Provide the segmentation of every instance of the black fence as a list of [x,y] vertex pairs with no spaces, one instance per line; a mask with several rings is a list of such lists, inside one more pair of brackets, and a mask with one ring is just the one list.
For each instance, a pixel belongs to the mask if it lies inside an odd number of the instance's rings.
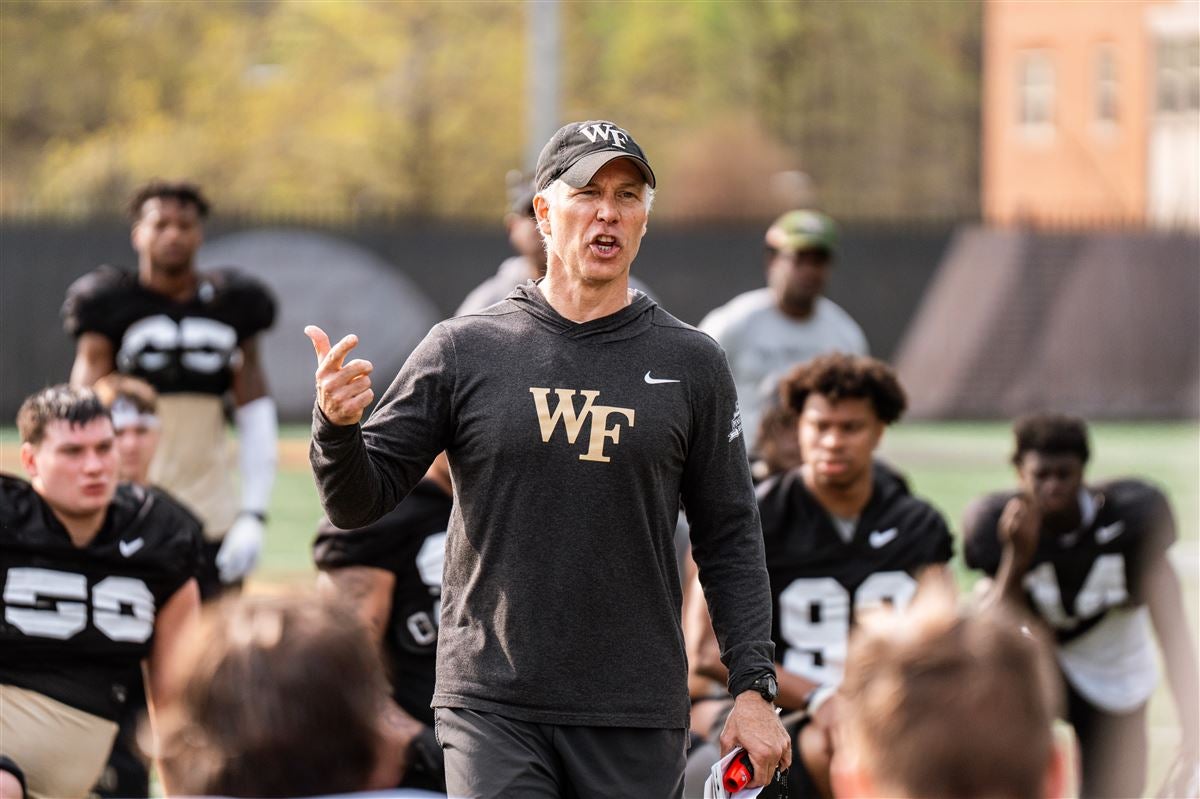
[[[100,263],[133,265],[128,226],[119,219],[66,222],[60,220],[30,218],[0,220],[0,423],[10,424],[22,398],[40,386],[68,379],[74,345],[63,332],[59,312],[65,289],[78,276]],[[954,228],[950,222],[920,227],[862,226],[845,229],[842,244],[828,294],[862,324],[875,355],[891,357],[941,259]],[[652,224],[632,270],[670,311],[690,324],[737,293],[763,286],[762,226],[675,226]],[[380,220],[343,226],[316,227],[318,231],[364,248],[406,275],[443,315],[450,315],[470,289],[489,276],[510,250],[502,228]],[[262,225],[218,220],[209,224],[206,235],[209,242]],[[294,368],[311,372],[311,363],[297,363]],[[347,286],[348,293],[370,287]]]

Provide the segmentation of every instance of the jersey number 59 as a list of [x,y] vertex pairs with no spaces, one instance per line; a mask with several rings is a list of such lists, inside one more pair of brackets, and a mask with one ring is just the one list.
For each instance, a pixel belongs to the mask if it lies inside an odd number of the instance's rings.
[[[86,577],[80,574],[33,567],[18,567],[9,569],[3,595],[5,606],[5,620],[26,635],[65,640],[77,635],[88,626],[89,594]],[[155,599],[143,580],[122,576],[108,576],[95,584],[90,591],[90,609],[93,626],[113,641],[141,643],[149,639],[154,629]]]

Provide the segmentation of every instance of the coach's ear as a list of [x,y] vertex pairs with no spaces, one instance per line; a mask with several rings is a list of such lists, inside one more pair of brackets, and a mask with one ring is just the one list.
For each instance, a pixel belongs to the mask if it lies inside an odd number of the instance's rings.
[[535,216],[538,228],[544,236],[551,236],[551,228],[548,214],[549,204],[545,197],[539,193],[534,196],[533,201]]

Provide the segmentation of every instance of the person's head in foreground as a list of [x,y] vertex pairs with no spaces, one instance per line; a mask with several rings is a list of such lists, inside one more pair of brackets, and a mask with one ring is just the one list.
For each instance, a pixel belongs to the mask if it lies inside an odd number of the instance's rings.
[[160,740],[161,772],[170,794],[245,797],[284,797],[343,793],[394,785],[397,775],[389,772],[382,715],[387,707],[387,686],[379,659],[364,629],[348,611],[310,596],[240,597],[209,606],[174,664],[179,698],[163,712]]
[[1057,676],[1047,643],[1000,606],[981,611],[959,611],[949,588],[929,582],[899,621],[893,614],[866,615],[852,638],[842,687],[844,702],[832,772],[834,791],[837,797],[874,797],[940,799],[1022,799],[1063,796],[1065,764],[1051,731],[1060,699]]
[[111,414],[119,460],[119,475],[121,480],[142,484],[147,482],[151,460],[156,452],[161,430],[157,412],[157,391],[143,379],[114,372],[99,379],[94,386],[94,391]]

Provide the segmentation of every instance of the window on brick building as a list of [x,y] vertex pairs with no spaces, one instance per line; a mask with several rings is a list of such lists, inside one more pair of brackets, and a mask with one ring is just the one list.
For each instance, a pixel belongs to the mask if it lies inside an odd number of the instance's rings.
[[1115,49],[1110,45],[1105,44],[1097,49],[1094,65],[1094,121],[1105,128],[1115,126],[1118,121],[1118,81]]
[[1161,114],[1196,112],[1200,109],[1200,39],[1162,39],[1156,47],[1156,109]]
[[1055,74],[1054,65],[1047,51],[1026,51],[1020,55],[1018,62],[1018,125],[1022,132],[1029,135],[1040,136],[1052,132],[1054,127],[1055,97]]

